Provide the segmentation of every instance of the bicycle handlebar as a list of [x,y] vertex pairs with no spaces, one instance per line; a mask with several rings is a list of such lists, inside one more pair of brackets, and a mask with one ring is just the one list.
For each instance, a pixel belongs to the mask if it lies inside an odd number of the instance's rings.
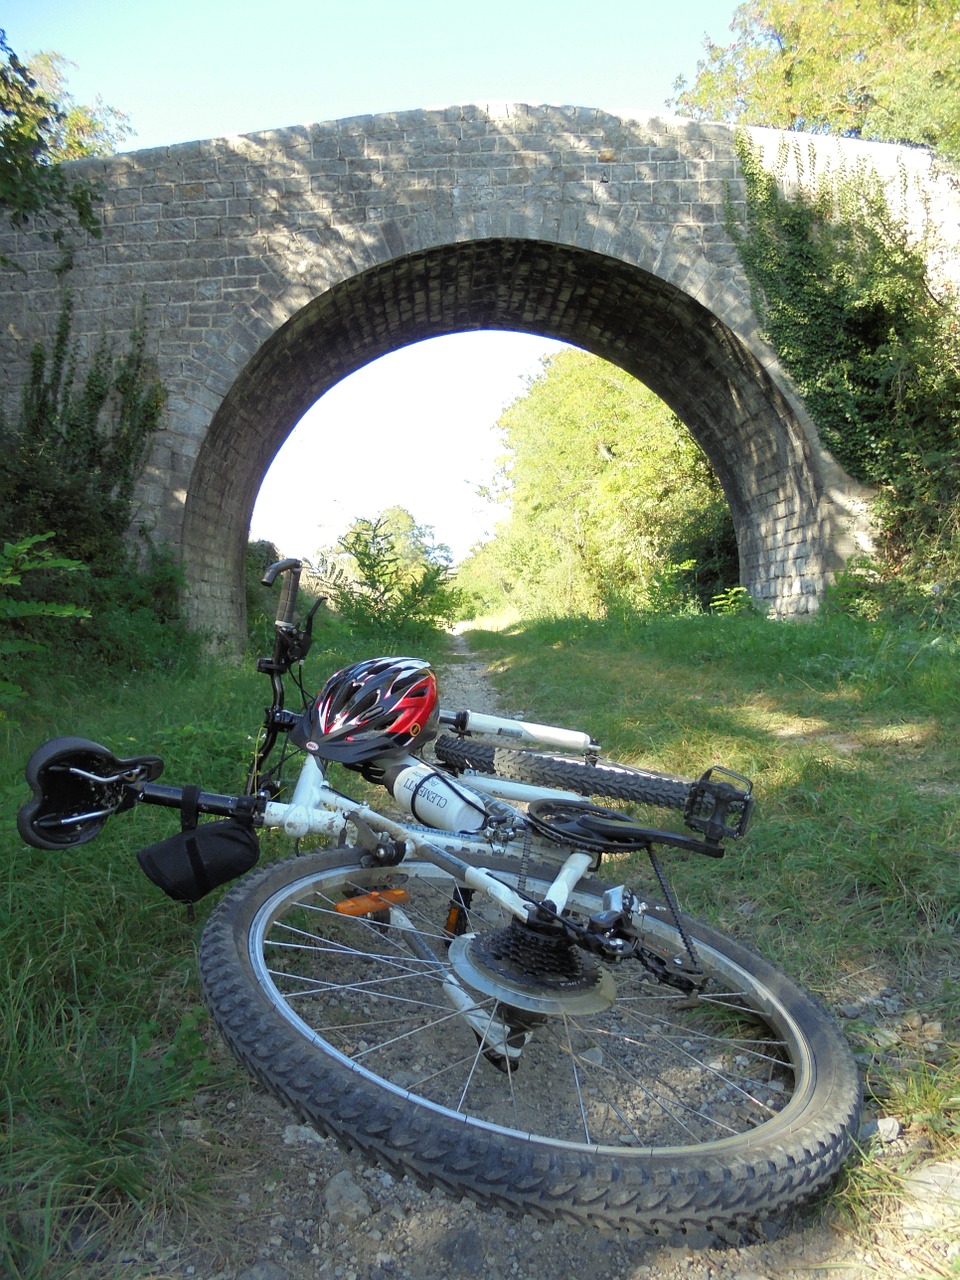
[[261,578],[261,584],[266,587],[270,587],[281,573],[285,574],[275,620],[277,628],[292,628],[301,573],[303,565],[301,559],[289,558],[270,565]]
[[548,745],[571,751],[587,753],[598,750],[599,744],[587,733],[529,722],[486,715],[468,710],[454,711],[442,709],[440,713],[440,724],[454,728],[457,733],[474,733],[509,740],[513,743],[524,742]]
[[265,571],[261,578],[261,585],[268,587],[272,586],[277,576],[288,569],[296,568],[298,569],[302,568],[302,561],[295,558],[288,558],[281,561],[271,564]]

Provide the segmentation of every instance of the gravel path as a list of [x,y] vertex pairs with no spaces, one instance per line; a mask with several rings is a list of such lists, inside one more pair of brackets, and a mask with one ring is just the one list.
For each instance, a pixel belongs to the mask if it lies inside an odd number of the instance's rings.
[[[960,1267],[960,1246],[945,1243],[941,1226],[895,1216],[880,1238],[867,1242],[854,1240],[816,1206],[790,1219],[763,1223],[755,1240],[733,1246],[702,1238],[668,1246],[561,1224],[546,1225],[444,1197],[370,1166],[298,1122],[274,1100],[240,1075],[235,1089],[199,1095],[174,1121],[166,1138],[176,1140],[209,1186],[208,1207],[192,1208],[186,1226],[157,1223],[131,1248],[97,1259],[80,1248],[76,1276],[89,1280],[149,1277],[156,1280],[433,1280],[437,1276],[545,1280],[645,1280],[806,1280],[829,1273],[849,1280],[910,1275],[955,1275]],[[440,675],[445,706],[519,714],[523,708],[500,708],[483,666],[455,637],[455,653]],[[873,1140],[887,1142],[892,1153],[905,1141],[895,1121],[880,1127]],[[922,1202],[930,1206],[944,1198],[941,1184]]]

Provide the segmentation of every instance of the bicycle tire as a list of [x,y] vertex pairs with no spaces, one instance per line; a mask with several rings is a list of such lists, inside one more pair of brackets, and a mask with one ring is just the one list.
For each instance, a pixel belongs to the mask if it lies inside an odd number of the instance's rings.
[[[752,951],[692,919],[682,923],[719,994],[692,1000],[659,985],[635,962],[616,968],[621,998],[600,1013],[549,1018],[535,1030],[516,1068],[505,1073],[481,1058],[477,1035],[439,996],[450,969],[436,921],[449,906],[453,881],[430,863],[408,861],[389,871],[363,868],[356,850],[340,848],[265,866],[231,889],[209,919],[200,942],[199,963],[204,1000],[234,1054],[267,1088],[318,1129],[419,1182],[517,1212],[670,1237],[695,1229],[724,1230],[784,1210],[823,1188],[846,1158],[857,1130],[861,1092],[854,1061],[836,1024],[815,1001]],[[436,965],[419,960],[408,928],[383,917],[354,919],[331,909],[336,900],[392,886],[410,894],[407,920],[428,921]],[[644,918],[651,937],[682,950],[679,935],[665,908],[652,906]],[[575,890],[571,910],[587,912],[599,906],[603,885],[592,880]],[[554,873],[541,865],[526,872],[527,889],[543,889]],[[517,863],[488,862],[498,877],[518,883]],[[685,1039],[673,1038],[675,1019]],[[483,912],[497,910],[484,896]]]
[[441,735],[433,746],[439,761],[458,772],[468,769],[531,785],[571,791],[584,796],[601,797],[684,810],[694,780],[623,766],[607,761],[594,763],[553,754],[497,747],[452,735]]

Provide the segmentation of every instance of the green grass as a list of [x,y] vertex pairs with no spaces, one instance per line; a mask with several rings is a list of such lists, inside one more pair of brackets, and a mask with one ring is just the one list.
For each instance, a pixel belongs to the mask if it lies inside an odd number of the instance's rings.
[[[236,670],[222,669],[186,678],[146,677],[126,687],[55,691],[45,712],[34,703],[29,717],[6,725],[7,751],[0,782],[8,821],[0,839],[3,856],[0,909],[0,1052],[5,1064],[2,1099],[3,1146],[0,1155],[0,1256],[11,1258],[9,1275],[38,1280],[70,1275],[71,1240],[93,1242],[110,1233],[125,1208],[148,1219],[191,1190],[176,1174],[177,1151],[157,1140],[157,1115],[211,1081],[216,1069],[204,1049],[194,959],[197,926],[146,881],[135,862],[136,849],[176,829],[172,814],[143,810],[114,821],[98,841],[66,853],[43,853],[22,847],[11,824],[15,808],[27,797],[21,770],[30,749],[48,736],[71,732],[100,741],[121,755],[160,749],[173,775],[233,786],[245,751],[239,720],[242,683]],[[203,725],[195,718],[206,698]]]
[[[157,753],[167,762],[162,781],[234,794],[243,785],[270,687],[249,657],[242,665],[193,660],[187,668],[142,673],[58,670],[62,659],[53,653],[27,674],[28,692],[0,722],[0,796],[7,819],[0,832],[0,1275],[6,1280],[87,1280],[85,1250],[109,1251],[110,1240],[147,1231],[155,1220],[187,1215],[203,1201],[205,1172],[192,1166],[185,1146],[163,1124],[163,1116],[204,1090],[238,1083],[240,1070],[227,1064],[201,1002],[195,962],[199,933],[217,894],[197,905],[194,919],[147,881],[136,861],[136,851],[178,829],[176,812],[145,806],[111,820],[98,839],[66,853],[39,852],[20,843],[13,815],[28,796],[22,769],[32,749],[52,736],[73,735],[97,740],[120,757]],[[321,621],[304,672],[306,689],[316,690],[334,669],[379,651],[376,640],[354,638],[329,615]],[[263,837],[262,858],[289,853],[285,839]],[[258,652],[270,649],[272,627],[256,627]],[[442,636],[420,650],[429,658],[446,649]],[[288,705],[298,707],[296,689],[288,685]]]
[[[753,943],[834,1007],[895,998],[902,1012],[885,1016],[900,1037],[892,1048],[878,1049],[870,1020],[847,1022],[850,1037],[863,1062],[873,1110],[899,1116],[909,1137],[905,1166],[923,1149],[960,1155],[960,961],[957,944],[960,898],[960,645],[956,639],[834,616],[794,626],[753,617],[651,618],[617,626],[590,620],[543,621],[469,633],[468,642],[490,662],[505,705],[529,718],[590,730],[608,755],[625,762],[693,776],[715,763],[753,778],[757,804],[750,832],[721,862],[665,851],[663,857],[684,907]],[[891,1188],[903,1185],[896,1156],[873,1152],[851,1169],[836,1203],[863,1227],[881,1221]],[[899,1019],[942,1024],[939,1048],[931,1050]],[[644,866],[632,868],[642,887],[656,892]]]
[[[492,665],[506,705],[536,719],[589,728],[613,757],[692,775],[717,762],[755,778],[758,806],[751,832],[721,863],[682,854],[664,856],[685,905],[754,943],[834,1005],[894,990],[927,1022],[942,1021],[944,1049],[933,1055],[911,1042],[869,1067],[890,1107],[939,1151],[958,1149],[960,1077],[955,1050],[960,1003],[955,931],[960,900],[960,784],[958,651],[950,643],[834,618],[796,627],[750,618],[692,617],[616,627],[586,621],[528,624],[468,636]],[[101,839],[66,854],[39,853],[19,844],[11,818],[25,796],[21,767],[33,746],[63,732],[91,737],[121,754],[158,753],[167,760],[166,780],[234,791],[246,770],[267,688],[248,663],[117,679],[46,672],[17,716],[0,722],[0,793],[8,819],[0,836],[0,1060],[4,1061],[0,1119],[0,1271],[16,1280],[58,1280],[85,1275],[75,1245],[147,1230],[151,1222],[193,1212],[208,1190],[164,1119],[200,1091],[237,1084],[202,1010],[195,969],[195,947],[211,900],[200,903],[194,922],[142,877],[134,853],[177,828],[175,814],[145,807],[111,821]],[[316,687],[332,669],[375,650],[331,629],[307,662],[307,686]],[[849,1175],[845,1203],[875,1202],[876,1161]],[[851,1034],[868,1061],[870,1027],[849,1023]]]

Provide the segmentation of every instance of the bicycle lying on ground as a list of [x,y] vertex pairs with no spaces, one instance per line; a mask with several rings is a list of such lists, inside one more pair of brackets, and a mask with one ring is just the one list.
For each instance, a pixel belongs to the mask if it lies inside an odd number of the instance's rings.
[[[435,675],[427,664],[412,658],[374,658],[339,671],[296,713],[284,706],[284,681],[309,650],[315,607],[301,628],[295,618],[300,561],[271,565],[263,583],[283,582],[272,656],[257,663],[271,681],[273,697],[243,795],[229,796],[159,784],[163,762],[153,755],[123,760],[87,739],[56,738],[36,750],[25,768],[33,796],[18,812],[18,827],[25,842],[50,851],[72,848],[98,836],[109,816],[143,803],[179,808],[182,830],[137,855],[145,874],[173,898],[190,903],[242,874],[209,916],[200,942],[199,969],[205,1002],[231,1049],[259,1081],[317,1128],[419,1180],[519,1211],[648,1232],[741,1227],[805,1199],[829,1183],[850,1151],[858,1127],[860,1088],[854,1061],[839,1030],[819,1004],[750,948],[680,913],[658,851],[679,849],[716,858],[747,828],[753,803],[749,781],[716,766],[695,781],[606,762],[589,734],[438,707]],[[323,840],[326,846],[252,869],[258,858],[258,830],[277,828],[294,841]],[[345,794],[327,780],[334,761],[394,798],[376,806]],[[645,827],[630,809],[640,805],[682,812],[687,834]],[[645,856],[655,894],[616,881],[619,863],[635,877]],[[300,765],[291,791],[282,777],[291,759]]]

